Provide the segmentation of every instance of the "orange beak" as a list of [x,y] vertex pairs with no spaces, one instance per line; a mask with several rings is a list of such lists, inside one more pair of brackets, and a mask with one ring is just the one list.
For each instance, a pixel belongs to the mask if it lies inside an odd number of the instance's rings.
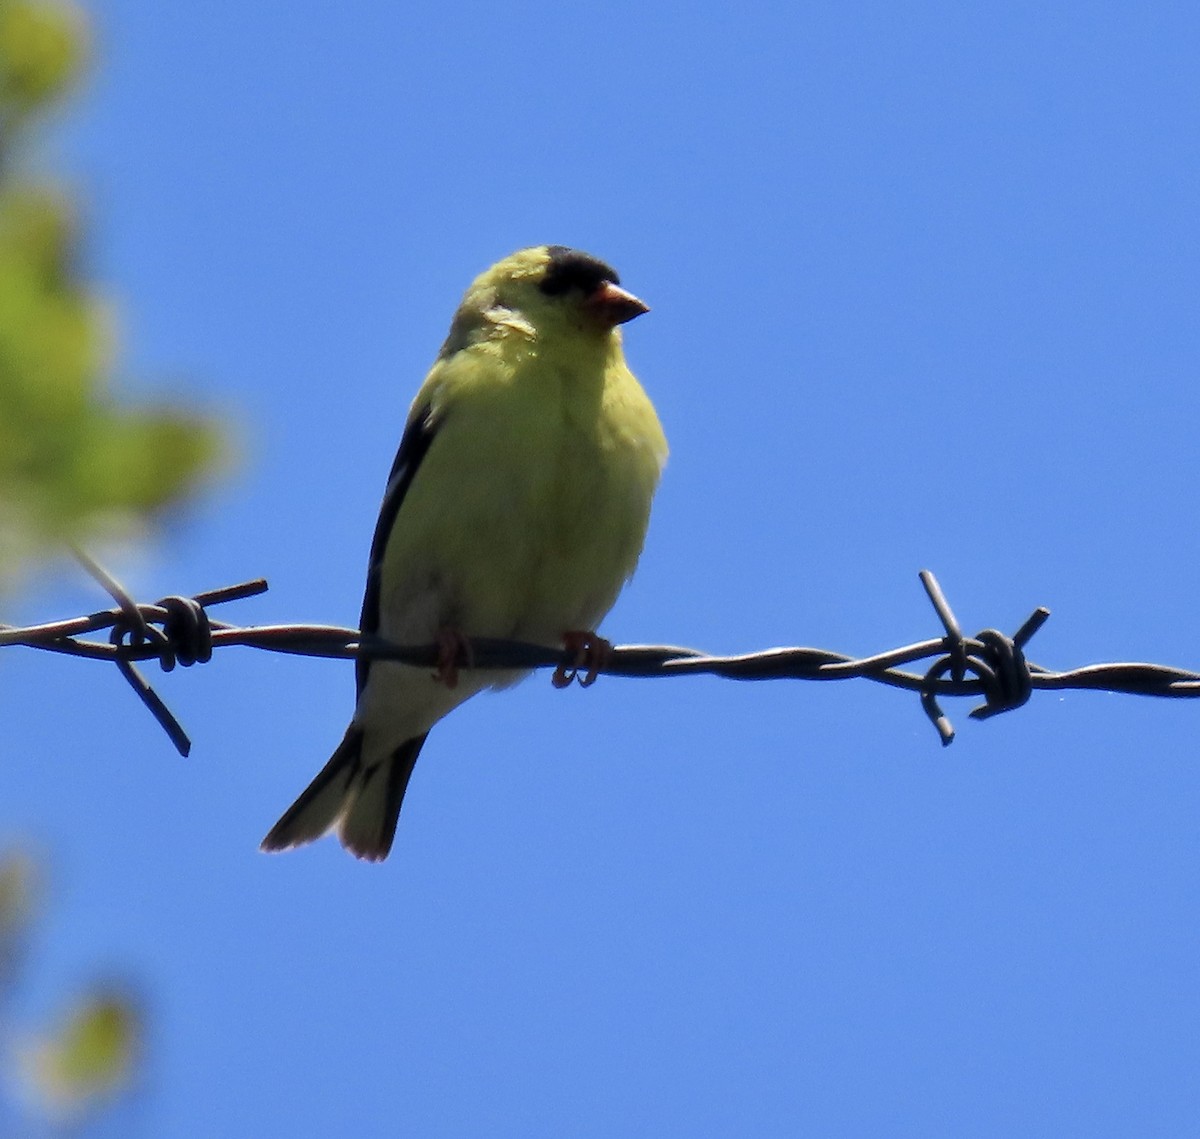
[[603,322],[613,327],[627,322],[649,311],[649,306],[635,296],[611,282],[605,282],[584,301],[585,308]]

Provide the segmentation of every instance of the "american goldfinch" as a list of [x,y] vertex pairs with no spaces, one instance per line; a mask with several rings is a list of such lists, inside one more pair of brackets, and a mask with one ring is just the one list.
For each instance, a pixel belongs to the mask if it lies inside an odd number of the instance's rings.
[[382,861],[391,849],[405,790],[427,734],[437,721],[483,688],[511,685],[525,673],[454,667],[468,637],[506,638],[577,651],[591,678],[606,645],[593,631],[635,569],[646,532],[652,498],[668,451],[654,407],[625,363],[619,326],[648,311],[646,304],[622,288],[612,267],[587,254],[558,245],[521,250],[493,266],[473,281],[454,316],[449,334],[412,405],[384,498],[370,553],[360,630],[402,645],[438,644],[438,671],[386,661],[357,661],[357,708],[343,740],[325,767],[267,835],[261,847],[271,852],[309,843],[335,827],[343,845],[358,858]]

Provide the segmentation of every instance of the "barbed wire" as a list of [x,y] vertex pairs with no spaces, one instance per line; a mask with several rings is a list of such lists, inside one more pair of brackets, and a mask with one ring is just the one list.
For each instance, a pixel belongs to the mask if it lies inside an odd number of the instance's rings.
[[[691,648],[661,645],[614,645],[598,669],[601,674],[643,678],[706,674],[739,680],[867,680],[918,693],[923,710],[946,746],[956,734],[940,707],[939,697],[984,697],[968,715],[979,721],[1024,705],[1034,690],[1101,690],[1126,694],[1179,698],[1200,697],[1200,673],[1164,665],[1134,662],[1101,663],[1058,672],[1028,661],[1023,649],[1050,616],[1049,610],[1039,606],[1012,636],[990,628],[966,637],[933,573],[924,569],[918,576],[943,628],[942,635],[862,658],[807,646],[779,648],[731,656],[710,655]],[[208,608],[267,592],[267,581],[258,579],[186,597],[171,595],[152,604],[136,603],[111,575],[85,554],[76,555],[116,602],[116,607],[69,619],[23,627],[0,624],[0,646],[18,646],[113,662],[185,758],[192,744],[182,727],[135,665],[156,659],[164,671],[210,661],[214,649],[237,645],[273,652],[314,657],[385,660],[432,668],[443,662],[439,645],[404,646],[345,627],[296,624],[240,627],[211,619]],[[568,679],[576,677],[578,662],[574,651],[500,639],[473,638],[466,640],[457,666],[484,669],[563,669]],[[91,639],[108,630],[108,640]],[[922,672],[909,667],[929,662]]]

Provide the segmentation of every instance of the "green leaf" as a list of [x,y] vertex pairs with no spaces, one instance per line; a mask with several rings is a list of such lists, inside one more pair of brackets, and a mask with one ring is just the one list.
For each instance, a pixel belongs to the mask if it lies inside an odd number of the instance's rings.
[[57,1118],[80,1115],[105,1105],[132,1084],[141,1050],[142,1034],[141,1017],[132,1000],[122,995],[102,992],[87,996],[72,1010],[59,1030],[51,1036],[36,1042],[25,1050],[23,1068],[28,1089],[45,1114]]
[[79,7],[65,2],[36,2],[32,0],[0,0],[0,107],[4,108],[1,121],[7,127],[61,97],[79,76],[87,51],[86,24]]
[[131,406],[112,394],[113,344],[110,306],[86,284],[79,267],[81,238],[75,210],[64,190],[21,177],[12,167],[12,127],[34,109],[63,93],[79,70],[88,39],[80,10],[69,4],[0,0],[0,590],[36,561],[59,554],[68,544],[142,536],[162,514],[188,500],[221,466],[226,455],[221,428],[214,418],[178,405]]

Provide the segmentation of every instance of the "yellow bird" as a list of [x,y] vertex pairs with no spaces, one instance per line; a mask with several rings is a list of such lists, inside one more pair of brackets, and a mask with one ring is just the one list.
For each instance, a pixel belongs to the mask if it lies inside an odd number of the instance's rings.
[[[428,733],[436,722],[479,690],[514,684],[525,672],[455,669],[466,637],[506,638],[573,650],[591,680],[608,646],[594,631],[635,569],[668,448],[654,407],[625,363],[619,326],[648,311],[646,304],[622,288],[612,267],[587,254],[560,245],[522,250],[492,266],[472,283],[453,318],[448,336],[412,405],[386,490],[369,557],[360,629],[402,645],[438,644],[438,671],[386,661],[357,661],[357,707],[345,737],[325,767],[267,835],[261,847],[271,852],[309,843],[335,827],[343,845],[356,857],[381,861],[390,852],[407,783]],[[570,683],[560,668],[555,683]]]

